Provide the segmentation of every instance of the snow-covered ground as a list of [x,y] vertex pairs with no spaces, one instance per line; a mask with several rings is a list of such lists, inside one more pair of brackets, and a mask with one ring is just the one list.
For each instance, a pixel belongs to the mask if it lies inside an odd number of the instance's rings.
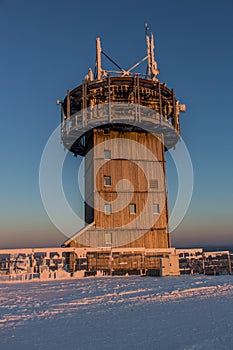
[[1,349],[34,350],[34,349],[53,350],[67,349],[71,350],[92,349],[151,349],[168,350],[172,349],[195,350],[201,349],[222,350],[233,350],[233,276],[217,276],[209,277],[201,275],[197,276],[167,277],[163,278],[137,277],[89,278],[77,280],[19,283],[0,283],[0,301],[1,305],[0,318]]

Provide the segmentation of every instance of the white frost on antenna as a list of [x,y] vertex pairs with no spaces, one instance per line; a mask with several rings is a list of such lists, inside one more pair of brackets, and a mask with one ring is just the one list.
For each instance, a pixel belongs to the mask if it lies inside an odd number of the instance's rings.
[[[159,70],[157,64],[155,60],[154,49],[155,48],[154,41],[154,37],[152,33],[149,36],[149,27],[148,23],[145,23],[146,36],[147,50],[147,55],[135,64],[126,70],[121,67],[110,57],[102,50],[101,46],[101,42],[100,37],[96,38],[96,62],[94,78],[91,68],[85,78],[87,82],[95,79],[99,80],[107,76],[112,73],[122,76],[132,76],[136,74],[136,73],[131,72],[140,65],[146,60],[148,61],[148,66],[146,74],[141,74],[141,75],[153,80],[157,81],[157,75],[159,74]],[[119,69],[117,70],[103,70],[102,65],[102,54],[114,65]]]
[[[147,33],[146,36],[147,49],[148,65],[148,69],[147,73],[149,77],[155,80],[157,80],[157,76],[159,73],[157,62],[155,61],[154,52],[155,47],[154,42],[154,36],[152,33],[150,37]],[[146,26],[146,32],[148,27],[147,28]]]

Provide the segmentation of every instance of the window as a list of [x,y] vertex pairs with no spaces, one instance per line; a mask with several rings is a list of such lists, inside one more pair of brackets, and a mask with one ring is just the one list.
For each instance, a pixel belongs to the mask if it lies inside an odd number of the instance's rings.
[[110,133],[110,132],[109,128],[105,128],[104,131],[104,135],[109,135]]
[[111,151],[109,150],[104,150],[104,158],[107,159],[111,159]]
[[111,177],[109,176],[105,176],[104,179],[104,185],[107,186],[111,186]]
[[150,188],[158,189],[158,180],[156,179],[151,179],[150,182]]
[[105,233],[104,238],[105,244],[112,244],[112,233]]
[[111,204],[105,204],[105,214],[109,215],[110,214],[112,213],[112,208]]
[[130,210],[130,214],[136,214],[136,204],[130,204],[129,208]]
[[153,204],[153,213],[160,213],[160,211],[159,204]]

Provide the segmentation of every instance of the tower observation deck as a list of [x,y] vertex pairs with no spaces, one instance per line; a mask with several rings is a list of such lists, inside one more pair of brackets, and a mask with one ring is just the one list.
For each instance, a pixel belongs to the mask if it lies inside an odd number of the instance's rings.
[[[85,157],[85,218],[86,226],[65,242],[64,246],[98,249],[167,249],[171,248],[168,223],[168,212],[165,159],[165,151],[175,146],[179,139],[180,131],[179,113],[185,111],[185,105],[179,103],[175,96],[174,90],[169,88],[158,80],[159,71],[154,55],[154,36],[146,33],[147,52],[144,58],[127,70],[124,69],[105,53],[102,48],[100,38],[96,38],[96,63],[94,72],[90,68],[81,85],[68,92],[66,98],[61,102],[61,135],[64,146],[76,156]],[[102,60],[103,56],[115,66],[116,70],[105,70],[102,66]],[[135,69],[144,62],[148,62],[145,74],[135,73]]]

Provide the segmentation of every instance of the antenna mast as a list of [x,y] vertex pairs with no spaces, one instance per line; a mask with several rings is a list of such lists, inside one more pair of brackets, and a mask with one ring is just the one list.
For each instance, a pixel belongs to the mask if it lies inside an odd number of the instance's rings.
[[100,80],[102,76],[102,72],[101,57],[101,50],[102,52],[100,39],[99,36],[96,40],[96,60],[97,76],[97,80]]
[[147,23],[145,25],[146,36],[147,52],[148,67],[147,74],[151,79],[157,80],[157,76],[159,73],[157,63],[155,60],[154,51],[155,47],[154,42],[154,36],[152,32],[150,36],[149,37],[148,30],[149,32],[149,27]]
[[[94,79],[100,80],[106,75],[110,73],[117,74],[121,76],[131,76],[135,74],[132,71],[146,60],[148,61],[148,65],[146,74],[140,74],[146,76],[148,78],[157,81],[157,76],[159,72],[156,60],[155,61],[154,48],[155,48],[154,41],[154,35],[149,33],[149,25],[145,22],[145,30],[147,49],[147,54],[145,57],[128,69],[126,70],[121,67],[110,57],[102,50],[101,46],[101,42],[100,37],[96,38],[96,61]],[[119,69],[119,71],[109,70],[103,70],[102,65],[102,54],[112,63]],[[93,80],[93,75],[90,69],[86,77],[86,80],[91,81]]]

